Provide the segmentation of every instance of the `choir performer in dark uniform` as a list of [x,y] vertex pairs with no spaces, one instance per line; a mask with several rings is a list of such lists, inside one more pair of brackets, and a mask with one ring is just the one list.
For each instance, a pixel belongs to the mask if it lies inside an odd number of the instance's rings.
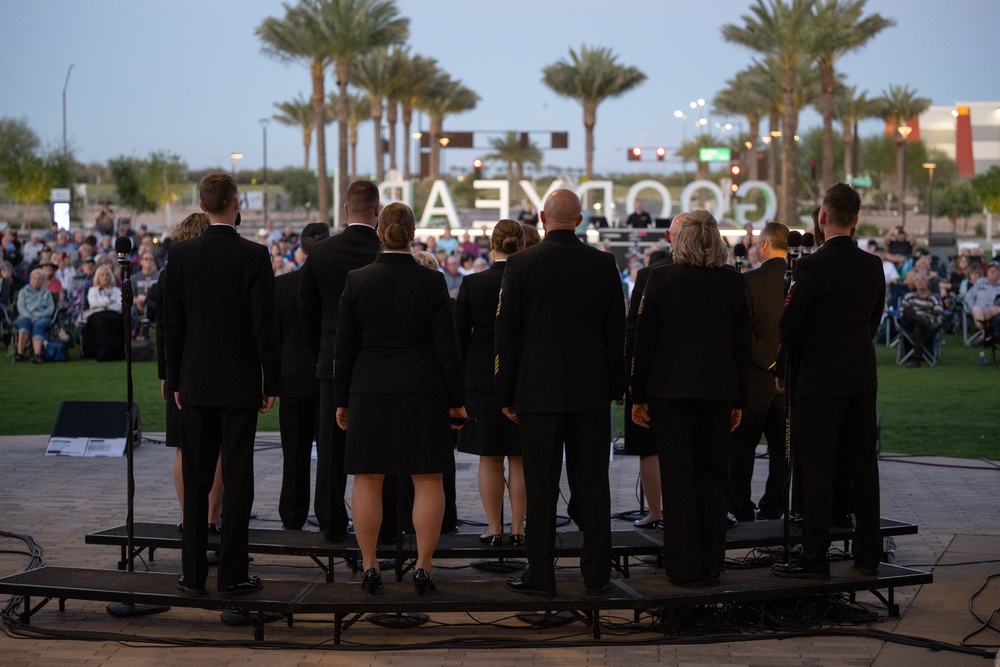
[[[299,315],[299,294],[303,268],[276,277],[275,285],[282,359],[282,393],[279,399],[279,424],[283,459],[281,488],[278,507],[282,525],[285,529],[301,530],[307,520],[310,501],[310,475],[312,444],[317,434],[320,415],[319,382],[316,377],[316,368],[305,339]],[[307,258],[315,244],[329,237],[329,226],[325,223],[309,223],[302,230],[300,248]]]
[[372,263],[381,248],[375,230],[378,220],[380,195],[376,185],[365,179],[351,183],[345,205],[349,225],[339,233],[315,245],[302,269],[299,311],[305,337],[316,364],[316,372],[319,380],[321,412],[317,440],[317,463],[314,507],[320,529],[329,541],[338,542],[348,535],[349,518],[345,504],[346,476],[343,467],[345,441],[343,431],[336,426],[333,366],[339,303],[348,272]]
[[542,242],[510,257],[504,274],[496,325],[495,387],[498,404],[509,418],[519,423],[527,494],[526,551],[529,567],[522,577],[507,579],[507,587],[517,592],[544,597],[556,595],[555,571],[556,510],[564,447],[570,490],[577,508],[574,518],[585,536],[579,565],[589,594],[602,594],[609,586],[611,554],[609,467],[610,441],[609,401],[622,399],[624,388],[621,375],[625,312],[621,283],[613,256],[582,243],[574,233],[582,218],[580,200],[572,190],[558,189],[548,197],[540,217],[546,234]]
[[786,264],[788,228],[779,222],[767,222],[756,239],[757,252],[762,265],[744,275],[751,320],[752,340],[752,358],[748,396],[740,425],[731,435],[729,471],[730,479],[729,511],[741,522],[756,520],[756,507],[751,496],[751,483],[754,469],[756,448],[762,435],[766,436],[768,450],[769,470],[764,494],[760,501],[760,514],[763,519],[780,519],[785,507],[785,399],[775,388],[773,378],[779,338],[779,324],[784,308],[784,283]]
[[739,424],[749,376],[751,331],[743,276],[725,265],[728,253],[713,215],[703,209],[687,214],[673,243],[673,264],[652,269],[639,307],[632,370],[633,421],[641,426],[651,426],[659,457],[664,506],[672,509],[664,515],[664,567],[672,583],[720,585],[725,556],[726,504],[729,433]]
[[345,471],[355,475],[352,498],[355,530],[365,569],[361,588],[373,593],[382,587],[376,552],[377,538],[382,519],[382,488],[385,474],[410,474],[414,485],[413,523],[417,541],[417,559],[413,582],[419,595],[436,588],[430,577],[431,559],[440,535],[445,502],[441,473],[454,470],[454,452],[450,429],[461,428],[449,420],[466,418],[460,351],[450,301],[443,275],[420,266],[409,252],[416,226],[412,211],[404,204],[392,203],[379,215],[378,232],[384,251],[372,265],[350,272],[341,299],[335,351],[334,381],[336,385],[337,424],[346,431]]
[[465,366],[466,405],[470,416],[478,420],[461,430],[458,451],[480,455],[478,478],[479,489],[488,522],[487,532],[479,539],[488,546],[499,547],[502,543],[502,514],[505,482],[504,473],[504,457],[509,463],[507,485],[509,489],[511,509],[511,528],[510,541],[513,546],[523,546],[526,503],[520,441],[517,426],[504,416],[496,404],[494,390],[495,322],[501,283],[508,257],[524,248],[524,228],[519,222],[507,219],[499,221],[492,231],[490,246],[495,261],[491,268],[480,273],[467,275],[460,286],[455,307],[455,318]]
[[[855,568],[868,577],[877,574],[881,553],[879,479],[876,448],[877,424],[876,414],[877,376],[873,342],[884,308],[885,280],[879,258],[857,247],[851,234],[858,221],[860,197],[853,187],[840,183],[825,193],[817,222],[826,236],[819,251],[798,260],[780,326],[782,354],[796,379],[791,391],[793,436],[803,473],[803,548],[796,562],[775,564],[771,569],[777,575],[823,579],[829,577],[830,520],[834,498],[834,476],[838,461],[847,468],[856,523],[852,546]],[[785,391],[782,373],[775,378],[779,390]]]
[[207,573],[208,499],[221,446],[225,492],[223,498],[222,550],[217,587],[225,596],[253,592],[261,587],[260,578],[248,575],[248,527],[254,495],[253,450],[258,414],[269,411],[280,391],[281,373],[273,274],[267,248],[238,236],[239,202],[236,181],[225,173],[206,176],[200,187],[201,206],[212,222],[202,236],[171,245],[166,290],[166,340],[167,381],[182,415],[184,496],[183,574],[177,586],[185,595],[204,596]]

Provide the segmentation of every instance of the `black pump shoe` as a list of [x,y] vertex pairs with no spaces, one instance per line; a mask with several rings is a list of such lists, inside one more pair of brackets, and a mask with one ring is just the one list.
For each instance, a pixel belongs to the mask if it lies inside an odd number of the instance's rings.
[[414,586],[418,595],[422,596],[426,590],[433,592],[436,590],[436,586],[426,571],[422,569],[417,569],[413,576],[413,580]]
[[524,547],[525,543],[525,538],[524,534],[510,534],[510,540],[512,547]]
[[362,590],[372,594],[379,592],[382,588],[382,580],[380,571],[374,567],[368,569],[364,574],[361,583]]
[[480,535],[479,538],[480,542],[490,547],[496,548],[502,545],[502,534],[495,534],[493,535]]

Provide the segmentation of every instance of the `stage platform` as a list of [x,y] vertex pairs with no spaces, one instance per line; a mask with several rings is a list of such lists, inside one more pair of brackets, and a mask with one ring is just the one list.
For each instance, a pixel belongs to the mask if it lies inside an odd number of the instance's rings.
[[[355,574],[360,555],[355,538],[351,535],[338,543],[327,542],[320,532],[251,528],[249,532],[249,552],[255,554],[304,556],[313,560],[324,572],[328,583],[334,582],[334,558],[345,558]],[[504,560],[524,558],[524,549],[511,547],[505,535],[503,546],[496,548],[485,547],[479,540],[477,533],[442,534],[434,555],[434,559],[491,559]],[[625,577],[629,577],[629,558],[659,555],[662,550],[662,535],[659,531],[632,529],[612,532],[613,567]],[[742,523],[727,531],[727,550],[781,546],[784,542],[783,523],[780,519]],[[181,535],[174,524],[135,522],[133,546],[136,556],[146,549],[149,561],[154,561],[156,549],[181,549]],[[127,569],[127,528],[123,525],[87,534],[84,541],[89,544],[120,546],[121,554],[117,567],[121,570]],[[582,532],[561,530],[557,535],[556,550],[560,557],[579,558],[583,542]],[[882,517],[881,530],[883,537],[917,534],[917,525]],[[853,529],[831,527],[831,537],[834,542],[847,541],[853,537]],[[416,558],[416,545],[411,535],[403,542],[403,558],[409,560]],[[395,544],[379,544],[379,554],[389,558],[395,554]],[[220,549],[220,537],[209,535],[210,550]],[[799,527],[792,525],[792,544],[797,543],[801,534]]]
[[[541,600],[508,591],[501,580],[466,582],[439,578],[437,591],[418,597],[410,583],[385,582],[383,593],[369,596],[355,583],[316,583],[282,580],[265,580],[262,589],[252,594],[228,599],[210,590],[206,597],[188,597],[179,595],[176,574],[142,573],[59,567],[43,567],[0,579],[0,593],[20,596],[21,623],[28,624],[50,600],[59,600],[59,611],[65,611],[65,600],[105,601],[132,604],[152,604],[235,612],[250,617],[256,641],[264,639],[264,614],[283,614],[291,627],[297,614],[332,615],[334,643],[339,643],[343,632],[366,613],[428,613],[474,612],[567,611],[589,626],[594,639],[600,639],[602,610],[633,610],[637,619],[642,612],[733,601],[800,597],[810,595],[871,591],[885,602],[889,615],[899,615],[893,596],[896,587],[932,583],[931,573],[882,563],[877,577],[865,577],[852,568],[849,562],[838,562],[831,565],[831,579],[822,581],[788,579],[772,575],[767,568],[725,571],[721,587],[682,587],[670,583],[661,573],[614,580],[607,594],[588,597],[578,577],[557,580],[558,596]],[[32,608],[32,598],[43,598]]]

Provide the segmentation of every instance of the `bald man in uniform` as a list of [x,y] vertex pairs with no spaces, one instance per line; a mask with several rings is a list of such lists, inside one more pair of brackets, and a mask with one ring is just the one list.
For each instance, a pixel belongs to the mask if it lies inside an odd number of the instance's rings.
[[610,438],[609,404],[623,395],[622,367],[625,312],[620,280],[613,256],[580,242],[574,231],[582,219],[580,200],[574,192],[562,188],[550,194],[540,215],[545,234],[543,242],[508,258],[497,311],[495,377],[497,402],[508,417],[519,424],[524,462],[527,499],[525,546],[529,567],[522,577],[507,579],[507,586],[516,592],[543,597],[556,595],[554,570],[556,513],[564,445],[570,491],[580,508],[575,518],[585,537],[580,564],[588,594],[601,595],[609,585],[611,562],[610,500],[608,469]]

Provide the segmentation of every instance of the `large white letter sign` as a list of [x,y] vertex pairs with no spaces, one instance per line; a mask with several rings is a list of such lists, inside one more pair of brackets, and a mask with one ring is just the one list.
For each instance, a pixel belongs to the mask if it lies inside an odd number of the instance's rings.
[[715,202],[711,210],[719,212],[724,210],[725,197],[720,187],[716,184],[707,180],[697,180],[688,184],[683,190],[681,196],[681,207],[682,211],[688,211],[692,210],[691,200],[694,193],[702,189],[706,189],[710,191]]
[[510,195],[510,185],[508,181],[504,180],[473,180],[473,187],[475,190],[490,189],[494,189],[498,190],[498,199],[476,199],[474,205],[477,210],[486,209],[494,209],[499,211],[499,217],[492,220],[474,220],[473,225],[486,225],[495,224],[498,219],[506,219],[510,217],[510,207],[509,203]]
[[[439,215],[443,215],[447,217],[450,227],[456,228],[460,226],[460,223],[454,203],[449,190],[446,184],[443,180],[436,180],[433,184],[427,200],[419,226],[426,227],[432,218]],[[442,206],[435,206],[439,197],[441,200]]]
[[[763,194],[765,203],[763,215],[752,224],[758,228],[768,221],[774,219],[777,212],[777,205],[775,193],[767,182],[757,180],[755,181],[745,181],[739,185],[736,193],[737,197],[744,197],[751,190],[760,190]],[[742,203],[734,206],[734,218],[741,227],[748,222],[746,215],[747,213],[758,209],[757,205]]]
[[614,210],[613,185],[612,181],[588,181],[577,186],[576,193],[586,208],[586,192],[593,190],[600,190],[603,194],[603,199],[601,212],[608,217],[610,223],[611,216],[607,213]]

